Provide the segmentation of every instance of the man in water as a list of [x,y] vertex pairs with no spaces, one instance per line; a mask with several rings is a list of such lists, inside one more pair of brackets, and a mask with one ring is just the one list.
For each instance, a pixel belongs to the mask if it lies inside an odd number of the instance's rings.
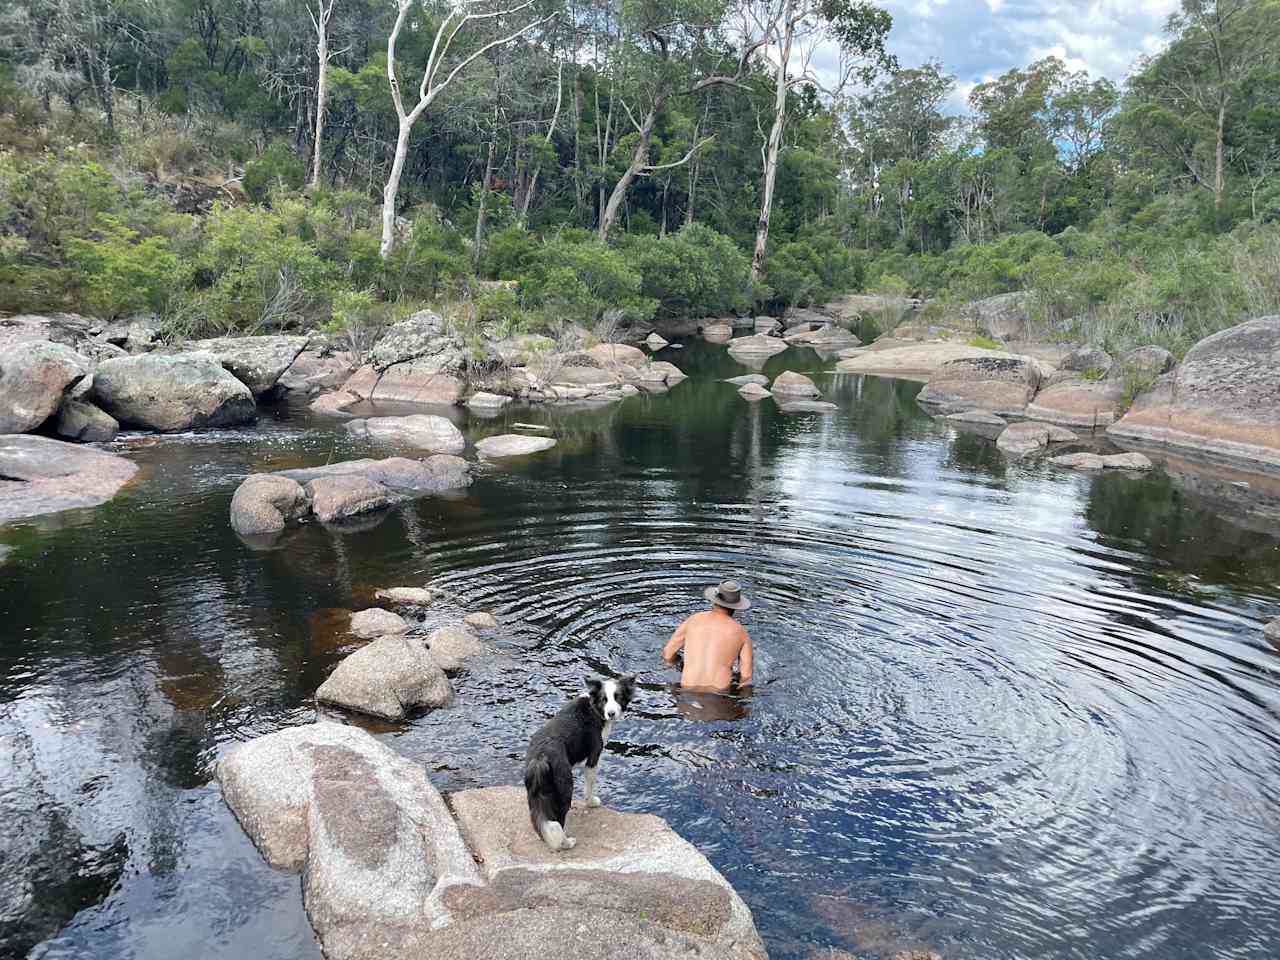
[[663,649],[662,656],[666,662],[675,664],[682,648],[684,653],[681,685],[685,688],[728,690],[733,680],[735,660],[740,668],[739,686],[750,686],[753,670],[753,650],[748,632],[734,619],[736,613],[750,608],[750,601],[742,595],[739,584],[732,580],[724,580],[716,587],[708,587],[704,593],[711,606],[709,610],[693,614],[677,628]]

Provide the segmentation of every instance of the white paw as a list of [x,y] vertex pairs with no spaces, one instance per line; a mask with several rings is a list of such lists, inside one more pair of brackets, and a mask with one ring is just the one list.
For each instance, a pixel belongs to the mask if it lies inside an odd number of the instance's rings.
[[602,801],[599,796],[592,796],[586,800],[586,805],[591,808],[596,808],[602,806]]
[[562,842],[561,850],[569,850],[574,848],[577,842],[576,838],[565,837]]

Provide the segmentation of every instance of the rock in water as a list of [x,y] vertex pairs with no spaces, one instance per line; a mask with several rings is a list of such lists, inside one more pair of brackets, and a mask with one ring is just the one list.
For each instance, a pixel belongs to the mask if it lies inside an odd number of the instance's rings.
[[1072,378],[1052,385],[1040,391],[1026,409],[1026,415],[1039,420],[1074,427],[1106,427],[1116,420],[1124,400],[1124,385],[1116,380],[1092,381]]
[[346,475],[321,476],[307,482],[305,488],[310,500],[315,517],[322,523],[335,523],[394,505],[402,499],[384,486],[367,476],[350,474]]
[[25,341],[0,350],[0,434],[23,433],[36,429],[58,410],[67,391],[89,374],[93,363],[66,345],[47,341]]
[[64,400],[58,412],[56,430],[59,436],[79,442],[108,442],[115,439],[119,431],[119,425],[116,420],[94,405],[69,398]]
[[311,506],[309,495],[299,483],[285,477],[269,474],[249,476],[237,489],[233,496],[230,508],[231,525],[236,532],[247,537],[275,533],[283,530],[288,522],[307,516]]
[[399,635],[409,633],[409,623],[402,617],[390,611],[376,607],[356,612],[351,616],[350,632],[361,639],[371,639],[386,635]]
[[761,374],[749,374],[726,379],[724,382],[740,387],[748,385],[757,385],[763,387],[767,387],[769,383],[768,378]]
[[464,624],[447,624],[436,629],[428,635],[426,646],[431,657],[445,673],[452,674],[462,670],[468,661],[474,658],[490,654],[494,651],[489,645],[482,641]]
[[105,360],[95,371],[91,399],[122,424],[167,432],[203,427],[232,426],[256,420],[256,408],[252,391],[226,370],[213,355],[204,352],[175,355],[148,354]]
[[[916,378],[926,378],[937,372],[944,365],[954,360],[988,357],[1010,357],[1014,355],[958,343],[935,342],[900,346],[888,349],[863,350],[854,356],[841,359],[836,366],[837,372]],[[885,341],[877,341],[877,347]]]
[[668,346],[669,342],[657,333],[651,333],[646,339],[645,344],[651,351],[656,352]]
[[346,657],[316,692],[317,700],[388,720],[400,720],[416,710],[446,706],[452,697],[452,691],[442,669],[427,652],[420,640],[399,634],[381,637]]
[[1039,387],[1043,370],[1038,362],[1026,357],[987,357],[952,360],[943,364],[932,374],[917,399],[920,403],[982,409],[1004,416],[1021,414]]
[[969,410],[946,415],[945,420],[955,423],[973,424],[983,426],[1003,427],[1007,426],[1007,421],[1000,417],[987,411],[979,410]]
[[348,432],[363,439],[378,443],[404,446],[435,453],[458,454],[465,449],[465,440],[460,430],[450,421],[442,416],[420,414],[401,417],[380,417],[352,420],[345,425]]
[[607,367],[616,364],[624,364],[634,366],[642,365],[648,362],[648,358],[644,351],[631,345],[616,343],[604,343],[595,346],[586,351],[587,355]]
[[786,371],[775,378],[771,388],[773,394],[786,399],[798,399],[815,398],[820,396],[820,392],[812,380],[805,375],[790,371]]
[[780,338],[758,335],[735,338],[729,343],[729,353],[749,358],[766,358],[782,352],[788,348],[786,343]]
[[997,445],[1001,451],[1012,457],[1023,457],[1043,449],[1051,443],[1079,440],[1077,436],[1069,430],[1051,424],[1032,422],[1021,422],[1010,425],[1001,432],[997,440]]
[[307,346],[308,338],[301,336],[252,336],[235,338],[228,337],[194,341],[186,345],[185,350],[212,354],[234,376],[247,386],[255,396],[260,396],[272,390],[284,374]]
[[1280,469],[1280,334],[1280,315],[1245,322],[1199,341],[1177,368],[1159,379],[1152,390],[1138,398],[1130,411],[1107,430],[1113,439],[1171,446],[1201,456]]
[[476,443],[476,448],[481,457],[487,459],[495,459],[530,455],[556,447],[556,440],[552,438],[515,435],[502,435],[483,439]]
[[511,402],[511,397],[481,391],[474,394],[467,400],[466,405],[469,409],[483,411],[493,411],[500,410]]
[[1087,452],[1083,452],[1055,457],[1050,459],[1051,464],[1062,467],[1082,471],[1099,471],[1109,469],[1120,469],[1136,471],[1146,471],[1152,468],[1152,462],[1140,453],[1103,455]]
[[816,400],[779,400],[775,399],[779,410],[785,414],[818,413],[830,413],[838,410],[838,405],[829,402]]
[[0,436],[0,521],[98,505],[111,499],[136,473],[136,465],[120,456],[71,443],[40,436],[12,434]]
[[437,592],[426,588],[402,587],[394,587],[377,590],[374,598],[393,605],[422,607],[431,605],[437,597]]
[[749,383],[742,386],[738,392],[740,396],[749,401],[756,401],[774,396],[769,390],[764,387],[754,383]]
[[703,338],[710,342],[717,343],[727,343],[733,338],[733,326],[726,323],[714,323],[705,327],[702,332]]

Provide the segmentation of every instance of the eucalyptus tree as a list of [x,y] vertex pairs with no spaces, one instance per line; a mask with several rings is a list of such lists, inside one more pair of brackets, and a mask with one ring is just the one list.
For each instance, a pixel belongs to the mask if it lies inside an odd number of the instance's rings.
[[322,165],[322,146],[325,118],[328,67],[330,58],[329,43],[329,23],[333,13],[336,0],[314,0],[316,9],[312,9],[309,0],[307,10],[317,34],[316,52],[317,56],[317,68],[315,117],[311,187],[316,189],[320,184]]

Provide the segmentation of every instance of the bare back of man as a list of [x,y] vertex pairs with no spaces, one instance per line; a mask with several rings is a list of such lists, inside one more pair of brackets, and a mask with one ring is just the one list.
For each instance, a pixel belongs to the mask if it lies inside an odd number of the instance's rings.
[[749,635],[728,610],[718,607],[692,615],[679,626],[663,650],[663,657],[668,662],[674,662],[683,648],[682,688],[725,690],[732,685],[734,664],[738,663],[740,674],[739,684],[745,686],[751,683],[753,668],[753,654]]

